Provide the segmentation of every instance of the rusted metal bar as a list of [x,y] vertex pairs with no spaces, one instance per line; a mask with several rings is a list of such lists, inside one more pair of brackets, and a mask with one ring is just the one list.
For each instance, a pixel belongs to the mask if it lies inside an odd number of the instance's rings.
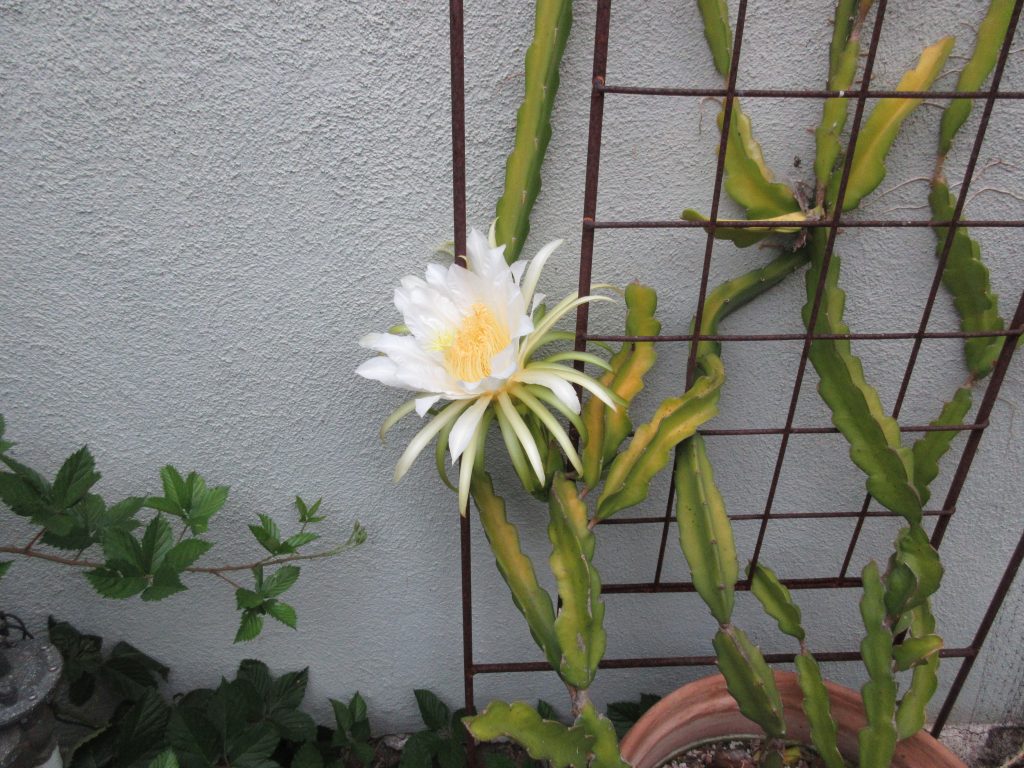
[[[595,229],[691,229],[696,228],[707,229],[708,223],[704,221],[691,221],[680,219],[668,220],[597,220],[583,225]],[[951,220],[935,221],[920,219],[840,219],[838,225],[839,229],[860,228],[939,228],[951,226]],[[1021,220],[1003,219],[961,219],[958,223],[961,227],[978,228],[1018,228],[1024,225]],[[780,223],[763,219],[728,220],[729,229],[768,229],[778,227]],[[833,218],[803,221],[799,223],[799,227],[809,229],[836,227]]]
[[815,288],[811,309],[807,322],[807,333],[803,345],[786,420],[765,507],[765,518],[761,523],[751,560],[751,570],[757,565],[763,546],[769,518],[775,498],[788,445],[790,432],[795,416],[814,333],[824,294],[824,287],[833,254],[847,188],[865,108],[888,0],[879,0],[864,68],[861,85],[857,97],[850,135],[841,173],[818,282]]
[[[945,99],[958,98],[988,98],[993,96],[1000,100],[1018,100],[1024,98],[1024,91],[1001,91],[996,93],[994,89],[962,92],[948,90],[922,91],[880,89],[866,91],[866,97],[870,99],[913,98]],[[603,84],[602,89],[605,94],[680,97],[726,97],[730,91],[720,88],[696,88],[644,87],[610,84]],[[848,98],[860,94],[860,89],[841,91],[822,89],[769,89],[747,88],[734,90],[734,95],[739,98],[821,99],[834,98]]]
[[[610,342],[627,342],[648,341],[657,343],[690,341],[696,339],[720,342],[739,341],[793,341],[806,339],[806,333],[768,334],[718,334],[700,335],[691,333],[675,335],[641,336],[597,334],[587,334],[587,340]],[[1024,328],[1013,327],[1000,331],[967,331],[919,332],[886,332],[834,334],[812,334],[812,340],[903,340],[916,338],[920,335],[923,339],[959,339],[993,337],[1004,337],[1020,333]]]

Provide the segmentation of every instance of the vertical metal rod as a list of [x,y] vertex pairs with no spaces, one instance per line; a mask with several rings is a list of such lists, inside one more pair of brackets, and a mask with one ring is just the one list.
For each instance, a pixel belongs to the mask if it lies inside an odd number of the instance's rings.
[[857,139],[859,135],[887,4],[887,0],[879,0],[860,89],[856,101],[855,112],[834,208],[828,231],[828,238],[823,256],[820,276],[815,289],[813,302],[807,325],[807,331],[802,350],[785,425],[765,507],[765,515],[760,527],[751,562],[751,569],[757,564],[762,548],[787,449],[816,325],[824,295],[824,287],[833,254],[848,183],[854,158]]
[[[578,289],[578,296],[590,295],[591,290],[592,270],[595,229],[590,225],[595,221],[596,212],[603,120],[604,98],[603,86],[606,75],[611,7],[611,0],[598,0],[596,16],[588,139]],[[585,350],[589,316],[589,303],[578,306],[576,313],[576,327],[575,350],[580,351]],[[582,368],[582,363],[577,363],[577,368]]]
[[462,0],[450,0],[450,52],[451,96],[452,146],[453,168],[452,174],[455,263],[465,267],[466,242],[467,238],[466,205],[465,117],[464,56],[463,15]]
[[[452,147],[453,169],[452,177],[453,199],[453,213],[455,264],[466,266],[467,223],[466,218],[465,116],[463,9],[461,0],[450,0],[450,48]],[[475,713],[472,608],[471,542],[468,509],[460,510],[460,547],[464,699],[467,712]],[[477,768],[477,759],[474,739],[467,738],[467,761],[471,768]]]
[[[732,43],[732,52],[723,107],[723,119],[720,136],[712,199],[708,222],[704,256],[696,310],[694,318],[694,339],[690,342],[685,378],[685,388],[691,387],[695,378],[697,349],[701,340],[702,324],[719,209],[725,172],[725,163],[734,105],[739,63],[745,25],[747,0],[740,0],[737,13],[737,20]],[[655,586],[660,584],[667,544],[675,492],[675,475],[671,474],[666,510],[661,535],[654,579]]]
[[[986,101],[953,213],[941,248],[937,266],[901,384],[892,413],[893,419],[898,419],[915,367],[954,240],[963,212],[1001,82],[1024,0],[1017,0],[1001,48]],[[862,507],[862,515],[857,521],[839,573],[840,578],[847,574],[864,525],[864,519],[872,498],[869,493],[865,498]]]
[[983,645],[1024,559],[1024,531],[1021,536],[994,594],[983,619],[971,643],[973,653],[964,658],[948,694],[932,727],[931,732],[934,737],[938,738],[969,675]]

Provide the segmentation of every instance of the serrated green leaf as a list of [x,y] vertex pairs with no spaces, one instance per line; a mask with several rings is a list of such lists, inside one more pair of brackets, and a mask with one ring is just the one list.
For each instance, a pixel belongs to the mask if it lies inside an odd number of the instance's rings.
[[166,555],[173,546],[173,534],[169,524],[158,514],[150,522],[145,531],[141,544],[141,563],[143,570],[147,573],[154,573],[160,568]]
[[0,561],[0,580],[6,575],[10,568],[13,564],[13,561]]
[[67,458],[55,477],[51,491],[51,500],[54,506],[59,509],[68,508],[81,500],[88,491],[101,477],[99,473],[95,471],[95,462],[87,447],[83,447]]
[[127,575],[140,576],[147,572],[142,548],[138,540],[128,532],[120,529],[114,529],[105,532],[102,542],[103,552],[108,561],[108,566],[116,568]]
[[179,763],[173,751],[169,749],[161,753],[149,763],[148,768],[180,768]]
[[143,697],[148,689],[157,689],[161,681],[166,681],[169,673],[168,667],[125,642],[118,642],[113,648],[109,656],[103,663],[100,673],[108,686],[116,693],[126,699],[134,701]]
[[262,630],[263,626],[263,620],[261,616],[250,609],[246,609],[243,613],[241,618],[240,625],[235,637],[234,642],[243,642],[251,640],[258,636]]
[[44,520],[52,514],[52,510],[47,500],[33,485],[29,480],[15,474],[0,472],[0,500],[9,507],[11,511],[20,516]]
[[313,743],[308,742],[303,744],[297,751],[292,760],[290,768],[324,768],[323,758]]
[[297,709],[283,709],[271,715],[270,719],[278,731],[281,738],[297,742],[310,742],[316,740],[316,723],[310,715]]
[[432,731],[424,731],[414,734],[407,740],[402,750],[399,762],[399,768],[433,768],[433,760],[441,742],[440,736]]
[[451,714],[449,708],[431,691],[424,689],[415,689],[414,694],[421,717],[426,727],[434,731],[439,731],[447,727]]
[[293,606],[278,600],[268,601],[266,607],[267,613],[278,621],[295,630],[297,623],[297,615]]
[[537,0],[535,14],[534,35],[525,58],[525,94],[517,113],[515,145],[506,163],[504,192],[496,207],[495,238],[498,244],[505,246],[505,258],[510,264],[518,258],[529,232],[529,215],[541,187],[541,168],[551,134],[551,115],[559,83],[559,68],[572,22],[572,0]]
[[171,465],[166,465],[160,471],[160,475],[164,493],[164,500],[177,509],[180,515],[186,509],[190,499],[185,485],[185,481],[177,469]]
[[294,552],[300,548],[319,539],[321,535],[311,532],[300,532],[286,539],[282,544],[282,549],[289,553]]
[[250,590],[244,588],[240,588],[235,591],[237,609],[253,609],[261,606],[264,600],[256,593]]
[[124,576],[117,572],[108,568],[98,568],[86,572],[85,577],[97,592],[102,596],[114,599],[126,599],[142,592],[148,585],[147,580],[141,576]]
[[164,561],[165,566],[179,573],[192,565],[213,546],[212,542],[205,541],[197,538],[187,538],[180,541],[169,550]]
[[300,574],[300,567],[292,565],[283,565],[276,570],[273,574],[266,578],[259,593],[265,598],[276,598],[283,594],[294,585]]
[[177,572],[168,566],[161,566],[153,575],[150,585],[142,593],[141,598],[145,601],[159,601],[187,589],[180,579]]

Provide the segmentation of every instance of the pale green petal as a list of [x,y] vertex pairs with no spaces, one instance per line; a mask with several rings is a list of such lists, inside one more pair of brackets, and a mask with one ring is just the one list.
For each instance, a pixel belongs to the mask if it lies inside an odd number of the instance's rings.
[[418,456],[435,436],[449,423],[459,416],[462,412],[475,401],[461,400],[454,402],[447,406],[424,427],[419,431],[410,443],[396,465],[394,475],[395,482],[399,481],[404,475]]
[[513,405],[507,393],[501,392],[498,396],[498,404],[523,447],[526,454],[541,484],[545,484],[545,475],[539,450],[529,429]]
[[513,395],[519,398],[537,417],[559,444],[570,462],[579,474],[583,474],[582,462],[566,431],[553,415],[548,411],[540,401],[527,391],[526,387],[519,387],[513,390]]
[[415,409],[416,398],[403,404],[393,411],[384,421],[380,429],[379,435],[382,442],[386,435],[395,424]]

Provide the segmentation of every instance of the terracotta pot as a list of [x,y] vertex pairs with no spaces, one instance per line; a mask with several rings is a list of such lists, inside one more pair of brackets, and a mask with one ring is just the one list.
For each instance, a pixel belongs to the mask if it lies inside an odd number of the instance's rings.
[[[635,768],[656,768],[677,753],[699,742],[732,736],[761,733],[758,727],[741,715],[720,674],[685,685],[663,699],[646,712],[627,734],[621,744],[622,756]],[[832,713],[838,725],[838,741],[840,750],[847,759],[856,760],[858,751],[857,734],[865,722],[860,694],[848,688],[826,681],[831,703]],[[966,768],[964,763],[929,734],[922,732],[898,744],[893,762],[894,768]],[[783,701],[788,738],[810,744],[809,726],[802,709],[802,696],[795,673],[776,672],[775,677]]]

